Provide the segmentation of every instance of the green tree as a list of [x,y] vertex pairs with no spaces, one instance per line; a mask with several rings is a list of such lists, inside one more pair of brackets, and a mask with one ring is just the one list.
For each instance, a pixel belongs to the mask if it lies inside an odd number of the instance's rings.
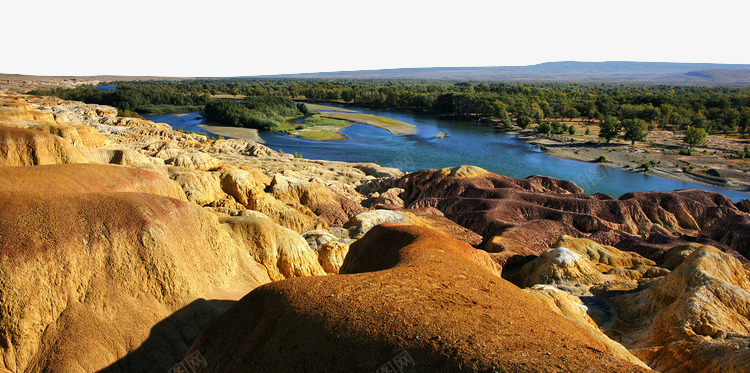
[[528,126],[532,123],[532,119],[529,117],[525,115],[520,115],[517,119],[516,121],[517,125],[524,129],[528,128]]
[[610,140],[617,137],[619,134],[621,129],[621,125],[617,119],[613,116],[606,116],[604,120],[600,125],[600,131],[598,136],[605,139],[608,145]]
[[512,121],[510,116],[507,110],[507,105],[500,101],[496,101],[491,104],[491,106],[495,116],[502,122],[504,126],[508,127],[512,127]]
[[552,132],[552,128],[549,122],[544,121],[537,126],[537,131],[540,133],[545,134],[549,134]]
[[531,106],[531,116],[536,123],[541,123],[544,119],[544,112],[541,108],[537,103],[533,103]]
[[702,128],[688,127],[684,140],[688,144],[689,144],[691,148],[705,143],[707,139],[707,135],[706,131]]
[[631,145],[634,145],[636,141],[645,141],[647,136],[648,127],[646,123],[641,119],[627,119],[623,120],[622,124],[625,131],[623,135],[623,139],[631,141]]
[[572,107],[569,107],[568,109],[567,107],[563,114],[564,118],[568,118],[572,120],[572,119],[577,118],[581,115],[580,114],[578,110]]

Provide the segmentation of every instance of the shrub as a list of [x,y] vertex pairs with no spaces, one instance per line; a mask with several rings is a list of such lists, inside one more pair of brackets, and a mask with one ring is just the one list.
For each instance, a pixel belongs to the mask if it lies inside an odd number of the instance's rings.
[[559,122],[552,122],[551,125],[551,133],[554,134],[560,134],[567,133],[568,131],[568,127],[566,124]]
[[679,149],[679,154],[682,155],[692,156],[693,152],[694,151],[690,148],[682,148],[684,149]]
[[525,115],[520,115],[517,119],[516,121],[517,125],[523,129],[526,129],[532,123],[532,119],[529,117]]
[[642,164],[643,169],[644,167],[644,172],[648,172],[652,170],[652,168],[658,163],[653,160],[649,161],[649,162]]
[[539,133],[546,134],[550,134],[552,130],[551,126],[550,126],[549,122],[542,122],[537,126],[537,130]]
[[117,116],[120,117],[126,117],[141,118],[142,120],[142,116],[136,112],[135,111],[118,109]]
[[700,145],[705,143],[707,138],[707,132],[702,128],[688,127],[684,140],[691,148],[694,146]]
[[608,160],[609,159],[605,156],[604,155],[600,156],[597,160],[597,162],[607,162]]

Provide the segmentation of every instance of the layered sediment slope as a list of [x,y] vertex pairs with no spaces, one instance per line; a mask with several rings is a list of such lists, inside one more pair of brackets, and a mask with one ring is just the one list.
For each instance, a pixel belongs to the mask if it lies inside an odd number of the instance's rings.
[[[150,328],[199,299],[230,299],[270,280],[246,249],[235,244],[213,214],[180,199],[181,191],[169,180],[154,173],[117,166],[55,165],[36,168],[4,168],[0,170],[0,200],[3,207],[0,211],[0,301],[3,368],[13,371],[70,371],[102,369],[122,358],[125,365],[144,368],[150,364],[167,369],[169,362],[177,360],[198,328],[220,313],[226,305],[199,304],[183,324],[173,324],[156,331]],[[138,359],[128,355],[149,338],[164,338],[160,343],[151,343]],[[131,177],[130,182],[112,190],[104,190]],[[69,176],[53,179],[61,174]]]
[[201,371],[326,371],[333,372],[372,371],[397,361],[405,370],[419,372],[452,371],[583,371],[587,370],[632,372],[644,369],[613,356],[582,328],[547,309],[535,298],[496,275],[487,254],[428,228],[387,224],[374,228],[353,245],[339,276],[303,278],[275,283],[256,289],[225,313],[200,336],[187,355],[200,354],[206,362]]

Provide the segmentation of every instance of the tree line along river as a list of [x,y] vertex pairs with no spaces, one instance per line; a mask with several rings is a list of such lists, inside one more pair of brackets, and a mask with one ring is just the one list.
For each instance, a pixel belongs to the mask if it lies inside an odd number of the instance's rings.
[[[469,121],[397,111],[366,109],[347,105],[345,109],[391,118],[418,126],[417,132],[410,135],[394,135],[385,130],[362,124],[353,124],[340,131],[349,139],[336,141],[322,142],[289,137],[284,132],[261,132],[260,136],[270,148],[290,153],[296,152],[308,159],[320,159],[351,162],[372,162],[389,167],[395,167],[407,172],[431,168],[442,168],[463,165],[474,165],[493,172],[516,178],[522,178],[538,174],[572,181],[583,188],[586,193],[603,193],[616,198],[627,192],[686,189],[700,189],[722,193],[734,201],[750,198],[748,193],[636,173],[598,164],[569,160],[551,156],[515,137]],[[169,124],[175,129],[179,128],[187,131],[206,132],[197,126],[203,122],[199,113],[144,116],[145,119]],[[435,137],[440,132],[447,133],[449,137],[441,138]]]

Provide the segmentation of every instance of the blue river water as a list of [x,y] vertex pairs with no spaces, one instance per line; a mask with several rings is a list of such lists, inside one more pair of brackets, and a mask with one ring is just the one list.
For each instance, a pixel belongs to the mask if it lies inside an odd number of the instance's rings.
[[[266,145],[275,150],[282,150],[288,153],[296,152],[308,159],[320,159],[353,162],[373,162],[384,166],[395,167],[407,172],[430,168],[442,168],[463,165],[474,165],[503,175],[520,178],[538,174],[572,181],[583,188],[587,193],[603,193],[617,198],[626,192],[687,189],[701,189],[722,193],[734,201],[750,198],[750,193],[736,191],[631,172],[598,164],[563,159],[548,155],[536,148],[512,136],[474,122],[399,111],[377,110],[346,106],[347,109],[391,118],[418,125],[417,131],[410,135],[394,135],[385,130],[362,124],[353,124],[340,132],[350,138],[346,140],[323,142],[298,139],[280,132],[260,134]],[[199,113],[176,114],[143,116],[151,121],[167,123],[174,127],[189,131],[206,132],[197,125],[203,123]],[[445,132],[450,136],[440,139],[433,137],[440,132]]]

